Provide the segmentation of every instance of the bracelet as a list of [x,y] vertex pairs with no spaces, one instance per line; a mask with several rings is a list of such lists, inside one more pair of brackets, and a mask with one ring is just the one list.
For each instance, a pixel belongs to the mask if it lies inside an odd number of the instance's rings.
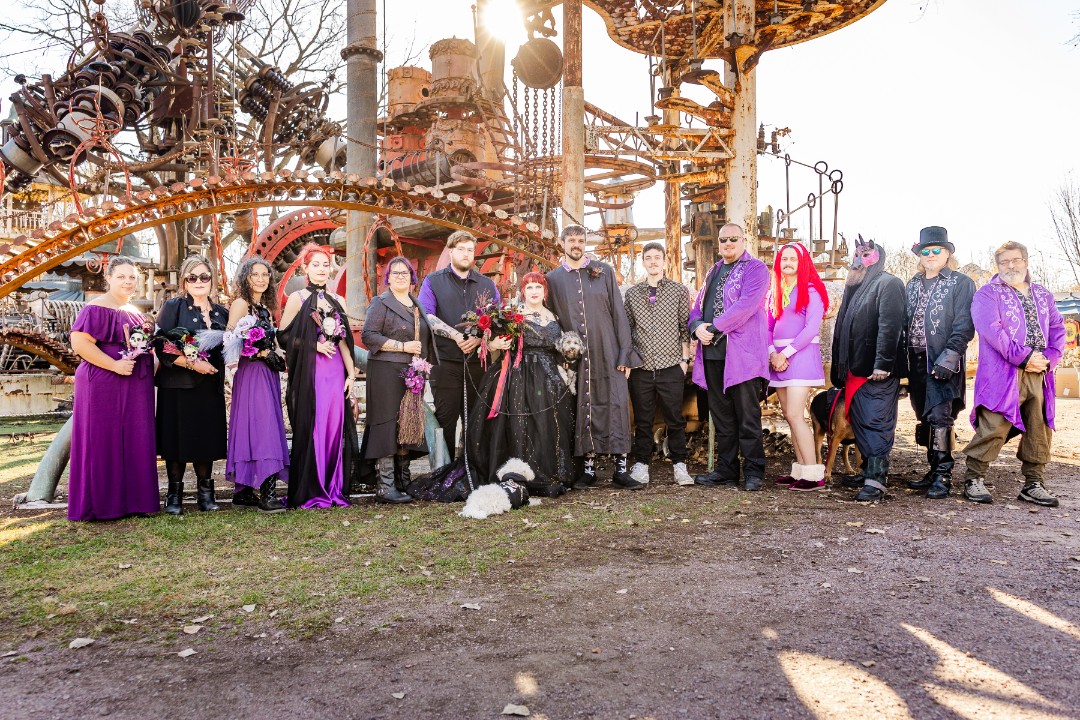
[[689,364],[690,360],[690,358],[684,357],[682,359],[681,357],[681,362],[684,363]]

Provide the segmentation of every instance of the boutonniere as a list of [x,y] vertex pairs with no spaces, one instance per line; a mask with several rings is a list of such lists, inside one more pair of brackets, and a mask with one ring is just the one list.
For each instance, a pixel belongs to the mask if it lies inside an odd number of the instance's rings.
[[598,263],[591,263],[587,269],[588,275],[593,279],[600,277],[603,273],[603,266]]

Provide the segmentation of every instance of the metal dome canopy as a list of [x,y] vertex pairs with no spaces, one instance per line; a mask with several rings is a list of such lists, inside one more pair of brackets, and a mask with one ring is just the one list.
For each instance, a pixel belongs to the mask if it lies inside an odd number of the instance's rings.
[[[690,11],[696,4],[696,58],[725,58],[731,50],[724,36],[724,16],[733,12],[729,0],[646,0],[583,0],[583,4],[595,10],[604,20],[610,36],[615,42],[632,51],[675,59],[689,59],[694,57],[694,14]],[[792,45],[824,35],[858,20],[883,4],[886,0],[839,0],[816,2],[797,0],[755,0],[755,37],[744,39],[740,44],[757,46],[759,52]]]

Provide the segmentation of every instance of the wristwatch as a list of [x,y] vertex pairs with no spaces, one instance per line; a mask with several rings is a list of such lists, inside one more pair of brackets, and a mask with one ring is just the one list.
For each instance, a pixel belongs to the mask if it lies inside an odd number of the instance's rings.
[[690,363],[690,358],[686,357],[682,357],[680,362],[688,364]]

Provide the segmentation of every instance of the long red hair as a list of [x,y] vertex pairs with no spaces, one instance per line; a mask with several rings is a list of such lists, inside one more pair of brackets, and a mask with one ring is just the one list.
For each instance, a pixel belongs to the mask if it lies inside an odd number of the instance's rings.
[[324,254],[330,260],[332,269],[335,258],[335,253],[333,248],[329,246],[322,246],[312,242],[307,242],[301,249],[295,262],[297,267],[305,266],[309,264],[314,254]]
[[545,275],[539,272],[534,271],[526,274],[522,277],[519,286],[519,300],[524,302],[524,297],[523,292],[526,285],[532,283],[542,284],[544,291],[544,301],[546,306],[549,289],[548,282]]
[[774,318],[779,318],[783,311],[783,292],[782,288],[783,276],[781,270],[781,258],[783,251],[789,248],[793,249],[798,257],[798,266],[796,286],[798,290],[795,311],[800,312],[804,311],[808,305],[809,299],[808,288],[812,286],[817,292],[823,303],[825,310],[828,311],[829,301],[828,294],[809,253],[803,245],[796,243],[790,243],[782,247],[776,255],[774,262],[772,287],[773,305],[772,309]]

